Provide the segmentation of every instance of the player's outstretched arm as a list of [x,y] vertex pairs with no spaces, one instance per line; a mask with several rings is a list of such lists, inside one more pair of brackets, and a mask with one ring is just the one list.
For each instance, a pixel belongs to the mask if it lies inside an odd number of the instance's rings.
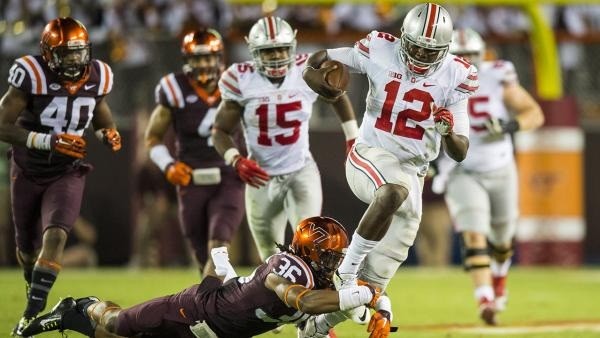
[[369,285],[363,285],[340,290],[319,290],[309,289],[301,285],[292,283],[286,279],[271,272],[267,277],[265,282],[265,286],[274,291],[283,302],[288,306],[308,314],[318,314],[351,309],[363,305],[374,306],[380,295],[380,290]]
[[533,130],[538,128],[544,124],[544,116],[541,107],[535,100],[519,83],[510,85],[504,87],[503,101],[509,110],[516,113],[515,120],[517,124],[517,130]]

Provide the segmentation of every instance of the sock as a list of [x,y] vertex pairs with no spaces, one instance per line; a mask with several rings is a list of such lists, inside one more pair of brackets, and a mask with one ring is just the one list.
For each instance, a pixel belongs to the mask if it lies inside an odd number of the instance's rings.
[[53,285],[56,279],[61,267],[58,263],[53,262],[42,259],[38,259],[32,273],[32,280],[26,309],[24,313],[24,316],[29,318],[37,315],[45,306],[49,292]]
[[507,260],[501,263],[497,261],[494,259],[492,259],[490,265],[491,271],[493,276],[495,277],[499,277],[506,276],[508,273],[509,269],[511,265],[511,259],[507,259]]
[[339,272],[343,274],[352,274],[357,275],[360,265],[368,253],[374,248],[378,241],[374,241],[365,239],[357,233],[355,232],[352,237],[352,239],[345,256],[343,260],[338,269]]
[[482,285],[478,287],[474,290],[474,295],[477,301],[479,301],[483,299],[485,299],[488,301],[493,301],[494,299],[494,291],[491,285]]

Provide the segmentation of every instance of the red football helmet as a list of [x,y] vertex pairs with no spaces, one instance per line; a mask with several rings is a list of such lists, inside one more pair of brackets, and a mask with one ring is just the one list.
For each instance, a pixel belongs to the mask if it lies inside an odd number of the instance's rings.
[[190,32],[185,35],[182,41],[181,50],[184,60],[183,70],[187,75],[203,84],[218,79],[220,75],[224,70],[224,59],[223,55],[224,47],[223,41],[220,34],[215,29],[202,29]]
[[330,287],[332,284],[332,277],[344,257],[348,241],[346,230],[341,224],[332,218],[319,216],[307,218],[301,221],[297,226],[291,245],[292,252],[299,256],[312,268],[315,273],[315,278],[320,287]]
[[52,71],[54,72],[62,79],[70,81],[76,81],[83,77],[89,70],[91,59],[91,51],[88,33],[84,25],[79,21],[69,17],[53,19],[45,27],[41,35],[40,48],[42,56],[44,60]]

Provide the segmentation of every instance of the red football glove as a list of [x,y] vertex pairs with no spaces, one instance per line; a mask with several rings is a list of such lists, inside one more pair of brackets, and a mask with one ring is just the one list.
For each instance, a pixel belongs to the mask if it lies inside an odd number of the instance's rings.
[[174,185],[179,185],[184,186],[188,186],[191,180],[192,168],[186,164],[182,162],[177,161],[169,165],[168,165],[165,171],[166,177],[169,182]]
[[453,115],[448,109],[444,108],[437,108],[434,113],[434,119],[436,131],[443,136],[445,136],[451,133],[453,129]]
[[352,148],[356,140],[357,139],[351,139],[346,141],[346,156],[348,155]]
[[85,158],[86,154],[86,144],[85,140],[81,137],[77,135],[65,134],[55,134],[51,136],[50,143],[54,150],[62,154],[79,159]]
[[121,141],[121,137],[119,133],[116,129],[112,128],[103,128],[102,130],[101,128],[102,135],[102,139],[103,143],[113,150],[115,152],[121,149],[122,146]]
[[398,329],[397,328],[391,329],[391,316],[389,312],[384,310],[377,310],[372,316],[368,326],[367,330],[370,334],[369,338],[384,338],[388,337],[391,331],[394,332]]
[[241,180],[246,183],[256,188],[264,186],[269,179],[269,175],[254,161],[242,156],[237,156],[233,163],[233,167],[234,166]]

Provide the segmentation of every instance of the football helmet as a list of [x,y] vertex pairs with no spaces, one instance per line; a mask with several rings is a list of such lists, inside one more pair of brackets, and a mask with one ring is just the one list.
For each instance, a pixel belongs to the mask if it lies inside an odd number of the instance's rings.
[[202,84],[218,79],[225,68],[223,53],[224,53],[224,44],[221,36],[216,30],[208,28],[194,31],[188,33],[183,37],[181,45],[181,52],[184,60],[183,71],[184,73]]
[[56,73],[61,79],[71,81],[76,81],[82,78],[89,70],[91,59],[91,45],[89,41],[88,33],[84,25],[79,21],[69,17],[55,19],[49,22],[45,27],[41,35],[40,46],[41,53],[44,60],[52,71]]
[[316,284],[322,288],[333,286],[332,277],[344,257],[348,243],[348,238],[345,228],[338,222],[331,218],[318,216],[308,218],[301,221],[296,228],[291,245],[292,251],[306,262],[311,268],[315,274]]
[[433,3],[424,3],[416,6],[407,13],[402,26],[399,53],[400,58],[407,67],[411,73],[417,76],[424,76],[433,72],[439,67],[444,58],[447,54],[452,37],[453,25],[449,14],[445,8]]
[[[270,78],[280,78],[285,76],[295,60],[296,40],[296,31],[284,20],[278,17],[269,16],[260,19],[253,25],[246,39],[251,54],[259,72]],[[287,53],[274,53],[278,55],[266,55],[265,51],[272,49],[283,49],[287,48]]]
[[467,28],[468,29],[459,29],[454,31],[452,41],[449,48],[450,53],[466,58],[471,64],[478,65],[483,59],[485,48],[485,43],[478,33],[471,29]]

